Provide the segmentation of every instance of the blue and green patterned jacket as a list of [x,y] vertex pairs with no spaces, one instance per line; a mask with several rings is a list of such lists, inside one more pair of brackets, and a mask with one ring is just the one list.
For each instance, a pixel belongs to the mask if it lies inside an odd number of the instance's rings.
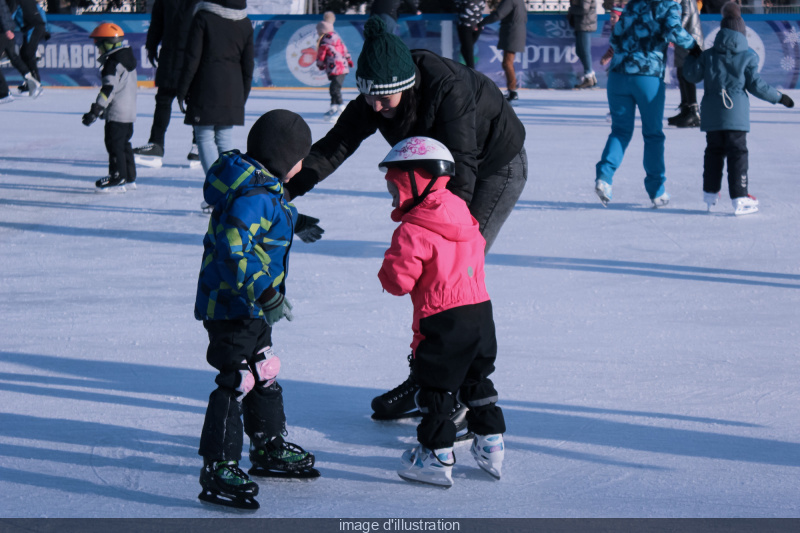
[[694,39],[681,25],[681,5],[673,0],[631,0],[625,7],[619,20],[614,27],[610,41],[615,52],[609,70],[613,72],[622,74],[664,77],[667,48],[670,42],[689,50],[695,43]]
[[203,192],[206,202],[214,207],[204,241],[204,252],[199,276],[195,307],[195,317],[199,320],[225,320],[263,317],[263,312],[256,301],[269,286],[284,294],[288,260],[297,214],[296,208],[285,200],[282,183],[255,160],[235,150],[222,154],[209,170]]

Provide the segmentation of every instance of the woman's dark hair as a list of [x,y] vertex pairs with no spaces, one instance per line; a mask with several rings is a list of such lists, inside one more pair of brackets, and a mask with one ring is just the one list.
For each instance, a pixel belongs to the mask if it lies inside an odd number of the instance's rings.
[[395,118],[398,122],[398,128],[402,134],[403,139],[411,134],[411,129],[417,120],[417,97],[415,88],[413,87],[403,91],[400,103]]

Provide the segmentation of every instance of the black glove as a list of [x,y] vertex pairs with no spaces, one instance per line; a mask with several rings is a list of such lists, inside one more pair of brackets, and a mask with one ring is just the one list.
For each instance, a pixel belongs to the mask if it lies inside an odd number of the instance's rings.
[[689,51],[689,54],[694,57],[699,57],[702,53],[702,49],[696,41],[693,46]]
[[82,123],[87,126],[89,126],[93,123],[100,117],[103,115],[103,110],[102,106],[98,105],[97,103],[93,103],[89,112],[84,114],[82,117]]
[[45,31],[44,36],[45,37],[43,37],[45,41],[49,41],[51,37],[51,33],[49,31]]
[[304,243],[313,243],[320,239],[324,231],[318,224],[321,220],[310,216],[299,214],[295,225],[294,232]]
[[779,101],[781,104],[788,108],[790,108],[794,107],[794,102],[789,96],[785,94],[781,94],[781,97]]
[[157,68],[158,66],[158,60],[159,58],[157,49],[147,49],[147,56],[148,60],[153,66]]
[[178,96],[177,99],[180,111],[184,114],[186,114],[185,103],[185,97],[182,97]]

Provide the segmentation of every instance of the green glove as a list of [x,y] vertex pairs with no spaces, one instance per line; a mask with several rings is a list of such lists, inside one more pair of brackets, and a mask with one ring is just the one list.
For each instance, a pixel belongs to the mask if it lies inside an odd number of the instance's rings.
[[293,321],[293,316],[291,312],[292,306],[290,302],[286,299],[284,295],[276,291],[272,287],[263,292],[257,301],[260,305],[267,323],[272,326],[284,317],[289,321]]

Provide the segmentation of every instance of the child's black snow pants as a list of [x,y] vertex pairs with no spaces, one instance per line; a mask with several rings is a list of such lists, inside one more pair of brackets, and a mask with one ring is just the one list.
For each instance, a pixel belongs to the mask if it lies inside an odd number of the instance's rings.
[[414,374],[420,387],[416,400],[423,416],[417,430],[418,442],[430,449],[453,447],[456,435],[456,428],[450,417],[458,395],[458,400],[468,407],[467,420],[469,430],[478,435],[484,435],[504,433],[506,429],[502,410],[496,405],[498,394],[488,376],[493,372],[497,348],[491,301],[454,308],[420,319],[420,332],[425,338],[417,347],[414,353]]
[[704,160],[703,191],[711,193],[720,192],[725,161],[727,158],[727,170],[729,194],[731,199],[743,197],[748,195],[748,153],[745,131],[719,130],[706,132],[707,144]]
[[[210,337],[206,360],[219,371],[215,381],[218,386],[210,395],[200,441],[199,454],[210,461],[240,460],[243,443],[243,428],[251,440],[264,440],[279,435],[285,430],[285,418],[281,388],[277,381],[268,386],[266,381],[258,381],[255,365],[264,357],[259,351],[271,345],[271,327],[262,319],[202,321]],[[245,384],[248,380],[248,373],[255,378],[254,386],[247,393]]]
[[105,144],[109,157],[109,175],[113,176],[116,173],[128,183],[134,182],[136,178],[136,171],[133,152],[130,141],[133,134],[133,123],[127,123],[112,121],[106,121],[105,126]]

